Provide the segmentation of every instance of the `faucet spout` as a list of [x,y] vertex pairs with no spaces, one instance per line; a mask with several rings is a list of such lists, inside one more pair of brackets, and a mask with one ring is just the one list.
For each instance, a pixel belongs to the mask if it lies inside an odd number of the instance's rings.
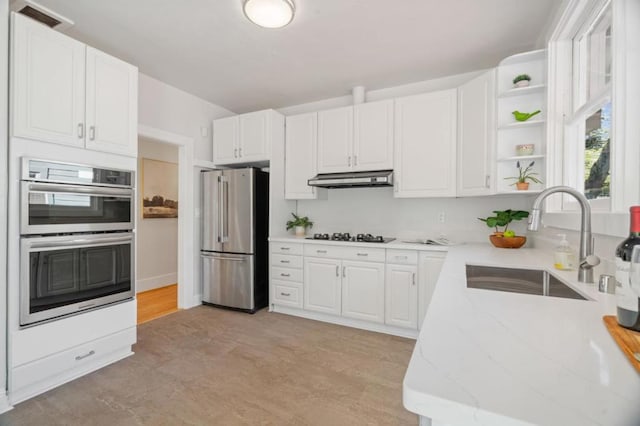
[[531,232],[539,229],[541,217],[541,207],[544,200],[550,195],[556,193],[566,193],[573,196],[579,203],[581,207],[581,220],[580,243],[578,281],[585,283],[593,283],[593,267],[599,263],[599,258],[596,263],[593,254],[593,244],[591,226],[591,208],[589,203],[585,196],[575,189],[567,186],[555,186],[542,191],[534,201],[531,213],[529,217],[528,228]]

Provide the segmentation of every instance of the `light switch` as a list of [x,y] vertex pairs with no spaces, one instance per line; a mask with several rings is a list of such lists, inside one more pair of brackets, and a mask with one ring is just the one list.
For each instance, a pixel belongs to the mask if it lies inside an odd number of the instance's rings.
[[208,127],[202,127],[200,128],[201,134],[202,137],[207,137],[209,132],[208,131]]

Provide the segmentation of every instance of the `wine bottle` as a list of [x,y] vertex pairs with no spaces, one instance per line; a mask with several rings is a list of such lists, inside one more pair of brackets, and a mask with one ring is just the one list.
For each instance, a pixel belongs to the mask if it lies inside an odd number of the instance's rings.
[[624,327],[640,331],[640,298],[631,287],[629,280],[630,263],[633,249],[635,245],[640,245],[640,206],[632,206],[630,209],[630,235],[616,248],[616,285],[617,307],[617,319],[619,324]]

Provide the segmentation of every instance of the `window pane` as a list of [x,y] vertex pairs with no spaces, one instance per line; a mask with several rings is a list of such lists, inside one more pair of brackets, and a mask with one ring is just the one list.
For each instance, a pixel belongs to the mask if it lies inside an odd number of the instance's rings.
[[586,93],[586,100],[589,100],[601,93],[605,86],[611,80],[611,64],[612,60],[611,41],[611,12],[609,8],[597,21],[587,35],[588,48]]
[[585,163],[584,177],[585,175],[584,188],[585,196],[589,199],[610,197],[610,165],[611,125],[611,102],[609,102],[600,109],[587,118],[585,124]]

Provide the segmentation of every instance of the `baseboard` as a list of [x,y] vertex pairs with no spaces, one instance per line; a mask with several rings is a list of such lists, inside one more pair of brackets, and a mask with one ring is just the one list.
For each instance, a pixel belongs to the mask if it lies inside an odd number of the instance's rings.
[[271,304],[268,311],[291,315],[313,320],[321,321],[339,325],[388,334],[412,339],[416,339],[419,333],[418,330],[408,329],[404,329],[400,327],[392,326],[337,316],[294,308],[287,307]]
[[0,414],[9,411],[14,408],[13,407],[9,401],[8,396],[6,391],[0,391]]
[[202,305],[202,296],[201,294],[197,294],[192,296],[188,299],[184,301],[183,306],[179,306],[180,309],[189,309],[198,306]]
[[158,288],[177,283],[177,272],[173,273],[167,274],[136,280],[136,293],[138,293]]

